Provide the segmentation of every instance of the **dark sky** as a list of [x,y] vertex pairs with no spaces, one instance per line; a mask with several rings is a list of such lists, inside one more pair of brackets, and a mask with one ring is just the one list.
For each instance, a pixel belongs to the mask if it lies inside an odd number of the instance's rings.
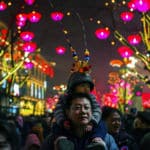
[[[28,29],[35,32],[35,40],[41,49],[41,54],[49,61],[56,61],[56,66],[54,69],[55,75],[53,79],[49,79],[48,85],[49,87],[48,95],[51,95],[53,85],[57,85],[66,83],[68,79],[70,71],[73,61],[70,50],[65,37],[62,31],[62,26],[66,28],[69,32],[68,36],[73,47],[77,51],[79,58],[83,59],[84,49],[88,48],[90,52],[90,63],[92,66],[92,71],[91,75],[96,81],[96,87],[98,91],[102,94],[108,91],[108,86],[107,82],[108,78],[108,73],[114,70],[109,64],[110,60],[115,59],[122,59],[117,52],[117,47],[121,45],[113,36],[112,33],[108,40],[99,40],[94,34],[95,30],[100,27],[111,27],[112,30],[118,30],[124,34],[131,32],[136,32],[141,28],[139,24],[137,24],[137,19],[139,19],[139,16],[136,17],[136,21],[132,21],[132,26],[128,24],[124,25],[122,21],[120,21],[119,17],[119,13],[127,8],[121,7],[122,8],[117,7],[113,11],[111,7],[107,8],[103,5],[107,0],[36,0],[37,2],[34,8],[36,10],[42,13],[42,18],[40,22],[36,24],[28,25]],[[61,23],[52,21],[50,17],[50,13],[56,10],[61,11],[66,15]],[[64,55],[59,55],[55,53],[55,48],[60,45],[65,46],[67,50]],[[0,12],[0,19],[7,20],[11,18],[9,14],[9,9],[5,12]],[[116,42],[116,46],[111,46],[111,42],[112,40]],[[100,25],[95,22],[100,19],[102,22]],[[71,12],[71,16],[66,16],[67,11]],[[28,6],[27,11],[31,10],[31,6]],[[90,18],[93,18],[93,21],[90,21]],[[84,23],[81,26],[81,20]],[[83,25],[86,28],[83,31]],[[80,17],[80,20],[77,15],[77,13]],[[13,10],[10,11],[13,12]]]

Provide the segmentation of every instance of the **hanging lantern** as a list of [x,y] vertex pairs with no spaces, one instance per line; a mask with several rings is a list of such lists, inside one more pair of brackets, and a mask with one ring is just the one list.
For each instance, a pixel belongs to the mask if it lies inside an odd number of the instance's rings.
[[96,30],[95,33],[96,37],[102,40],[105,39],[107,39],[110,34],[109,28],[100,28]]
[[132,20],[134,16],[132,12],[122,12],[120,15],[121,19],[126,22],[128,22]]
[[129,10],[136,10],[136,7],[134,2],[133,1],[134,0],[129,1],[131,2],[128,2],[127,6],[131,9]]
[[7,4],[3,1],[1,1],[0,4],[0,11],[4,11],[7,7]]
[[26,22],[22,21],[16,21],[16,25],[20,27],[24,27],[26,24]]
[[26,69],[32,69],[34,65],[32,62],[24,62],[24,65]]
[[41,18],[41,14],[35,11],[32,11],[32,12],[28,14],[28,18],[30,22],[35,23],[39,22]]
[[36,43],[32,42],[28,42],[24,43],[22,47],[25,52],[27,52],[31,53],[35,51],[37,46]]
[[22,40],[27,42],[32,40],[34,37],[34,33],[33,32],[25,31],[26,32],[22,32],[20,35],[20,37]]
[[57,48],[56,46],[56,53],[60,55],[62,55],[66,52],[66,48],[62,46],[58,46]]
[[134,34],[136,35],[129,35],[127,38],[128,42],[132,45],[135,45],[140,43],[141,41],[141,36],[138,34]]
[[23,13],[19,13],[21,14],[17,14],[16,17],[17,21],[22,22],[26,22],[27,18],[27,14]]
[[54,21],[61,21],[63,19],[64,15],[62,12],[56,11],[54,13],[53,11],[50,15],[51,19]]
[[34,0],[24,0],[27,5],[34,5],[32,4],[36,1]]
[[128,58],[133,55],[134,52],[128,47],[126,46],[122,46],[118,48],[118,51],[121,56],[121,57],[126,58]]
[[133,4],[134,3],[137,10],[141,12],[146,12],[150,10],[150,1],[148,0],[133,0]]

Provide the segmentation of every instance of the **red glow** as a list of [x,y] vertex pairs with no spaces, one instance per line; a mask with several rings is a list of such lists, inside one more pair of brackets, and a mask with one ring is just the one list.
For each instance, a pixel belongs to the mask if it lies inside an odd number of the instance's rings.
[[110,32],[108,28],[100,28],[96,30],[95,33],[96,37],[100,39],[107,39],[110,34]]
[[33,11],[32,12],[28,14],[28,18],[30,22],[35,23],[39,22],[41,18],[42,17],[40,13]]
[[21,39],[27,42],[32,40],[34,37],[34,33],[33,32],[25,31],[26,32],[22,32],[20,35]]
[[136,35],[129,35],[127,38],[128,42],[132,45],[135,45],[140,43],[141,41],[141,36],[138,34],[134,34]]
[[60,55],[64,54],[66,52],[66,48],[62,46],[58,46],[57,48],[56,46],[56,53]]
[[27,14],[23,13],[19,13],[21,14],[17,14],[16,17],[17,21],[21,22],[25,22],[27,19]]
[[24,65],[26,69],[32,69],[34,65],[32,62],[25,62]]
[[61,21],[63,19],[64,15],[62,12],[54,11],[56,12],[52,12],[50,15],[50,17],[53,19],[51,20],[57,21]]
[[120,16],[122,20],[127,22],[132,20],[134,16],[132,12],[122,12],[120,15]]
[[126,46],[122,46],[118,48],[118,51],[121,56],[121,57],[126,58],[128,58],[133,55],[134,52],[128,47]]
[[148,0],[133,0],[134,3],[136,8],[137,8],[138,11],[142,12],[146,12],[150,10],[150,1]]
[[0,11],[4,11],[7,7],[7,4],[3,1],[1,1],[0,4]]
[[150,93],[143,93],[142,96],[142,104],[144,108],[150,108]]
[[23,44],[23,47],[22,47],[25,52],[29,52],[30,53],[35,51],[37,46],[36,43],[32,42],[27,42]]
[[35,1],[36,0],[24,0],[27,5],[32,5]]

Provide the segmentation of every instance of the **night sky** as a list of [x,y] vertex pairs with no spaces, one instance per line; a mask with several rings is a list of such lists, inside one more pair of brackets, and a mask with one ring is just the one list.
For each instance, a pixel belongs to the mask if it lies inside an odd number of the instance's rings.
[[[90,63],[92,66],[92,71],[91,75],[96,82],[95,83],[97,90],[102,94],[103,94],[109,91],[107,82],[108,78],[108,73],[116,69],[109,65],[110,60],[117,59],[122,59],[117,52],[117,48],[121,45],[113,36],[113,34],[106,40],[99,40],[94,34],[95,30],[100,27],[105,27],[107,26],[111,28],[111,31],[117,30],[124,34],[133,33],[139,31],[141,28],[140,24],[137,22],[141,15],[137,14],[135,20],[129,23],[125,24],[120,20],[119,15],[120,12],[127,9],[124,7],[117,7],[114,11],[111,7],[105,8],[104,3],[108,0],[36,0],[37,2],[35,6],[31,6],[35,8],[34,9],[42,13],[42,18],[40,22],[36,24],[29,25],[27,28],[35,33],[35,37],[34,41],[37,42],[38,47],[41,48],[41,54],[49,61],[55,61],[56,65],[54,69],[55,75],[53,79],[48,79],[48,87],[49,85],[47,96],[51,96],[53,92],[51,87],[54,85],[65,84],[69,77],[70,71],[73,61],[73,59],[64,35],[62,31],[62,27],[69,31],[68,36],[70,41],[73,48],[76,49],[78,55],[80,59],[83,59],[84,49],[88,48],[90,52]],[[62,11],[65,15],[65,16],[62,22],[54,22],[50,17],[50,13],[55,10]],[[9,9],[5,11],[0,13],[0,20],[7,21],[10,25],[10,18],[12,17],[12,13],[10,16]],[[55,48],[60,45],[66,47],[66,52],[64,55],[60,55],[56,54]],[[116,44],[114,46],[110,45],[111,41],[115,41]],[[69,17],[65,14],[70,11],[71,15]],[[96,24],[97,20],[101,20],[101,24]],[[28,5],[27,12],[32,8]],[[86,28],[83,31],[83,25]],[[82,20],[83,24],[80,24]],[[13,12],[13,9],[10,11]]]

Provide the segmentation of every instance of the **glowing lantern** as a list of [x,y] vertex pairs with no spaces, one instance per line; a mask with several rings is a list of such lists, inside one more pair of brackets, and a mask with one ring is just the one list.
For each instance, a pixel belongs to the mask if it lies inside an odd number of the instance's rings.
[[120,16],[122,20],[127,22],[132,20],[134,15],[133,14],[132,12],[122,12]]
[[25,62],[24,65],[26,69],[32,69],[34,65],[32,62]]
[[110,32],[108,28],[100,28],[96,30],[95,33],[96,37],[100,39],[107,39],[110,34]]
[[144,108],[150,108],[150,93],[142,93],[142,104]]
[[39,22],[39,21],[41,18],[41,14],[35,11],[32,11],[32,12],[28,14],[28,18],[30,22],[35,23]]
[[32,5],[35,1],[36,0],[24,0],[27,5]]
[[25,31],[27,32],[22,32],[20,35],[21,39],[27,42],[32,40],[34,37],[34,33],[33,32]]
[[28,53],[34,52],[37,46],[36,43],[32,42],[27,42],[23,44],[23,47],[22,47],[25,52],[30,52]]
[[50,15],[52,20],[57,21],[61,21],[63,19],[64,15],[62,12],[56,11],[54,13],[53,11]]
[[18,13],[16,17],[17,21],[21,22],[25,22],[27,19],[27,14],[23,13],[20,13],[19,15]]
[[118,51],[121,56],[121,57],[126,58],[128,58],[133,55],[134,52],[128,47],[126,46],[122,46],[118,48]]
[[65,53],[66,49],[66,48],[62,46],[58,46],[57,48],[56,46],[56,53],[61,55]]
[[0,4],[0,11],[4,11],[7,7],[7,4],[3,1],[1,1]]
[[112,60],[111,62],[110,60],[110,65],[113,67],[121,67],[123,64],[124,63],[120,60]]
[[141,12],[146,12],[150,10],[150,1],[148,0],[133,0],[134,3],[137,10]]
[[17,26],[22,27],[26,25],[26,22],[22,21],[17,21],[16,24]]
[[141,41],[141,36],[138,34],[134,34],[136,35],[129,35],[127,38],[128,42],[132,45],[135,45],[140,43]]
[[135,3],[133,1],[129,1],[131,2],[128,2],[128,6],[131,10],[135,10],[136,8]]

